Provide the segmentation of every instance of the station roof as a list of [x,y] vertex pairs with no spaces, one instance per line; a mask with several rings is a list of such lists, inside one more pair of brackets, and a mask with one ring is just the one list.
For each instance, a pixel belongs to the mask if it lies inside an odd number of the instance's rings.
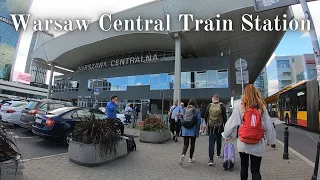
[[[172,32],[179,32],[181,36],[181,44],[182,52],[190,53],[194,54],[198,57],[213,56],[221,55],[222,51],[226,55],[230,55],[230,74],[231,84],[231,88],[241,92],[241,85],[236,85],[235,80],[235,73],[234,62],[241,57],[248,61],[249,80],[252,84],[273,53],[285,32],[274,32],[254,31],[247,32],[241,30],[242,19],[241,18],[243,14],[253,14],[253,18],[259,13],[260,19],[269,19],[273,20],[277,15],[281,18],[283,14],[287,14],[289,20],[293,16],[292,11],[286,7],[258,13],[255,12],[253,6],[253,0],[200,0],[157,0],[113,14],[111,19],[134,19],[139,16],[152,19],[162,19],[165,23],[165,14],[170,14],[171,20],[171,32],[166,31],[160,32],[153,31],[145,32],[128,32],[111,30],[106,32],[102,31],[99,26],[97,21],[90,24],[88,31],[77,31],[69,32],[54,39],[46,43],[35,51],[32,56],[36,60],[45,64],[49,62],[55,62],[57,66],[76,71],[79,66],[84,65],[94,60],[111,55],[139,51],[157,50],[174,51],[175,45]],[[233,23],[233,31],[216,31],[212,32],[200,31],[182,31],[182,22],[178,22],[178,14],[194,14],[196,19],[215,19],[217,14],[221,15],[220,19],[231,19]],[[195,23],[191,23],[191,27],[195,28]]]

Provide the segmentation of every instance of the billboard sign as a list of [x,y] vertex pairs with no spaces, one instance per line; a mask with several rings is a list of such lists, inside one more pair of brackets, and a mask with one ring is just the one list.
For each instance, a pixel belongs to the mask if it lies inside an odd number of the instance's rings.
[[[288,6],[298,4],[301,2],[298,0],[253,0],[254,2],[254,8],[256,12],[259,12],[274,9]],[[315,1],[317,0],[307,0],[307,2]]]
[[12,82],[17,82],[25,84],[30,84],[31,76],[30,74],[20,72],[14,71],[12,80],[14,81]]

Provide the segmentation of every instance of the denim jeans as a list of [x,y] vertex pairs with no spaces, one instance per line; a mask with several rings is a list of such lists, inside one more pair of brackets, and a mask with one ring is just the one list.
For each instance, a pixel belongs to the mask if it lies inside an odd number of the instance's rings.
[[217,155],[221,155],[221,149],[222,143],[221,141],[222,137],[220,133],[214,133],[213,135],[209,135],[209,157],[211,161],[213,160],[214,152],[215,143],[217,140]]

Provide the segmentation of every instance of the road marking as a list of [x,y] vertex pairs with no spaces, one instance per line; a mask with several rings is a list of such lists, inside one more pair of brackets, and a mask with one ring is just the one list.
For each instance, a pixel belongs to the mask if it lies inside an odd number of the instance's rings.
[[[288,148],[289,150],[290,151],[294,154],[301,158],[303,160],[308,164],[314,168],[315,164],[316,163],[314,163],[304,156],[290,147]],[[284,145],[280,140],[276,139],[276,140],[281,146],[285,146]]]
[[27,159],[23,159],[22,161],[24,162],[34,160],[38,160],[47,158],[59,156],[66,155],[69,153],[61,153],[59,154],[51,155],[39,157]]

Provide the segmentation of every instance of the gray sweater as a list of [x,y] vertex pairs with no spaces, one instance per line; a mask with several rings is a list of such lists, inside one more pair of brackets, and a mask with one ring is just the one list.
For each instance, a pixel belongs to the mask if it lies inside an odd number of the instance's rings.
[[[225,125],[223,134],[221,135],[225,138],[230,136],[234,130],[236,130],[238,125],[239,127],[242,123],[242,117],[243,111],[242,107],[241,102],[239,99],[235,104],[235,109],[234,109],[232,114]],[[259,144],[248,144],[241,142],[238,138],[237,142],[237,146],[238,152],[241,152],[254,155],[260,157],[264,156],[265,148],[265,140],[262,138]],[[266,140],[268,145],[276,144],[276,132],[270,120],[270,118],[266,109],[264,111],[264,115],[262,116],[262,120],[264,127],[264,132]]]

